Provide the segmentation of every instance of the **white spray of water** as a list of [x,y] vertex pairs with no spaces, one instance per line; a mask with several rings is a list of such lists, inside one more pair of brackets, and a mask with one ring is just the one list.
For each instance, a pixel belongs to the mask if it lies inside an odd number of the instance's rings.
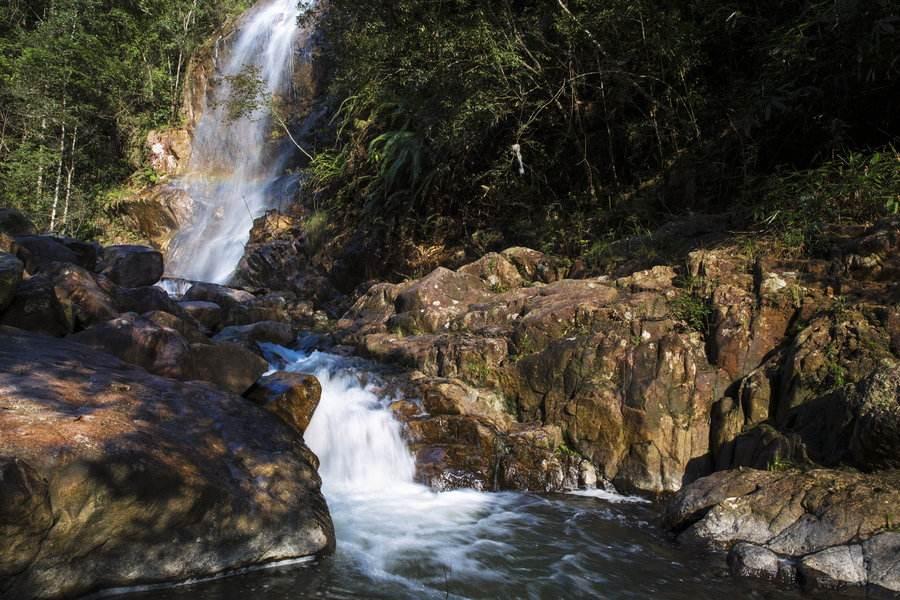
[[276,187],[294,148],[285,144],[281,150],[273,152],[267,142],[273,127],[270,110],[264,101],[250,113],[235,119],[229,110],[229,78],[245,73],[258,75],[267,96],[275,96],[289,92],[296,50],[304,33],[298,28],[297,21],[301,9],[297,0],[264,0],[244,16],[223,63],[217,67],[213,101],[209,103],[196,129],[188,174],[177,184],[183,187],[193,200],[193,220],[175,237],[167,262],[169,276],[226,284],[241,259],[254,219],[276,204]]
[[[321,401],[304,436],[307,444],[319,458],[323,489],[335,523],[339,552],[351,555],[354,561],[369,577],[395,582],[425,596],[440,595],[445,572],[474,581],[497,578],[498,574],[487,569],[475,556],[513,514],[503,508],[510,495],[460,491],[438,493],[414,482],[415,462],[402,436],[401,426],[374,390],[361,384],[355,372],[339,357],[318,352],[308,355],[267,344],[266,348],[288,362],[287,370],[315,374],[322,386]],[[410,564],[430,565],[437,578],[412,577],[408,572]]]

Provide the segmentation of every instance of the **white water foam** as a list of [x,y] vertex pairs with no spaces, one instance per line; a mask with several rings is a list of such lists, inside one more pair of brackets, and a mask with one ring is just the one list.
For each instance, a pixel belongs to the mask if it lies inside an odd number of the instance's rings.
[[504,508],[513,494],[486,494],[473,491],[434,492],[425,486],[413,482],[415,462],[402,436],[400,424],[372,388],[362,385],[352,369],[346,369],[342,358],[317,352],[308,355],[273,346],[266,347],[288,362],[287,370],[314,374],[322,384],[321,400],[305,434],[306,443],[319,457],[323,489],[335,523],[339,552],[350,554],[366,574],[376,579],[389,580],[426,595],[442,595],[440,578],[410,576],[416,565],[426,565],[429,572],[474,580],[495,579],[498,575],[482,565],[474,555],[489,545],[503,546],[502,542],[492,540],[508,521],[520,517]]

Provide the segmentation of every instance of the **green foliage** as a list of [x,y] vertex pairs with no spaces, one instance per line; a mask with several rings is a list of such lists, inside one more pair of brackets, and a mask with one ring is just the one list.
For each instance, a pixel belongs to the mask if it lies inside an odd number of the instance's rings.
[[701,277],[689,277],[685,279],[676,281],[676,284],[683,288],[681,293],[669,301],[669,307],[672,312],[672,316],[685,323],[692,329],[706,335],[712,327],[715,314],[711,300],[706,294],[707,284],[706,280]]
[[797,464],[790,460],[782,457],[780,455],[776,455],[768,465],[768,470],[774,472],[785,472],[794,470],[798,468]]
[[[479,2],[475,0],[331,0],[322,21],[336,106],[334,147],[312,163],[316,188],[348,227],[428,238],[437,222],[468,246],[475,231],[498,232],[487,249],[518,243],[571,256],[586,256],[589,267],[603,267],[609,241],[664,222],[674,214],[749,207],[757,222],[782,232],[785,242],[805,250],[815,246],[817,224],[808,218],[825,195],[838,213],[871,216],[898,210],[896,151],[898,112],[893,110],[900,76],[898,18],[892,1],[806,2],[682,0],[665,4],[646,0],[556,0]],[[825,174],[829,185],[813,189]]]
[[878,214],[900,213],[900,154],[892,145],[883,151],[865,154],[852,152],[827,161],[814,169],[779,173],[767,179],[763,184],[764,198],[754,210],[754,220],[776,232],[787,247],[815,254],[820,248],[818,242],[823,227],[829,223],[865,221]]
[[557,447],[556,453],[564,457],[575,458],[580,456],[576,451],[572,449],[564,442]]
[[[7,0],[0,11],[0,205],[10,205],[25,210],[42,229],[49,229],[54,203],[57,207],[56,229],[72,235],[95,235],[107,192],[122,184],[137,170],[136,185],[153,181],[143,163],[143,142],[149,129],[177,124],[190,60],[206,40],[229,17],[248,8],[250,0],[203,2],[196,0],[166,0],[123,2],[92,0]],[[66,197],[69,210],[63,223]]]
[[319,211],[315,212],[303,220],[302,227],[305,237],[306,242],[311,252],[315,253],[318,249],[322,247],[328,234],[328,225],[329,227],[328,214],[324,211]]

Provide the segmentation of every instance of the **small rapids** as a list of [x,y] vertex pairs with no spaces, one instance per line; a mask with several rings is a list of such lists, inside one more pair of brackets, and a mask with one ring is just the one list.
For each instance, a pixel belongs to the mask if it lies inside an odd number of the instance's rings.
[[602,490],[547,495],[461,491],[439,493],[414,482],[415,462],[403,439],[402,427],[387,407],[392,399],[381,397],[364,362],[318,352],[306,353],[266,344],[266,351],[279,369],[313,374],[322,382],[322,399],[306,432],[306,443],[319,456],[323,489],[336,527],[337,547],[336,555],[308,563],[259,571],[192,586],[137,594],[147,600],[289,600],[311,598],[358,599],[610,598],[684,600],[720,600],[724,597],[796,599],[799,595],[757,582],[730,579],[722,561],[675,546],[655,525],[659,517],[657,507],[643,499]]

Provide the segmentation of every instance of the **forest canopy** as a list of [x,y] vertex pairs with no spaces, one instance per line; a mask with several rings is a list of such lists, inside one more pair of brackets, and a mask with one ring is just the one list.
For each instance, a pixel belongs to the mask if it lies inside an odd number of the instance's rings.
[[315,179],[335,218],[376,228],[384,239],[482,236],[487,247],[520,243],[575,256],[595,253],[607,240],[690,213],[739,212],[748,221],[784,229],[807,228],[809,218],[869,217],[900,210],[900,161],[896,150],[900,121],[900,16],[893,0],[764,1],[656,0],[330,0],[322,23],[337,109],[335,146],[314,161]]
[[[719,0],[328,0],[304,18],[317,18],[333,118],[310,168],[311,202],[343,241],[351,233],[373,247],[400,246],[399,242],[463,244],[481,250],[519,243],[574,257],[597,257],[611,240],[651,229],[686,214],[727,212],[807,245],[819,222],[900,212],[898,133],[900,129],[900,16],[893,0],[763,1]],[[144,167],[143,142],[148,130],[179,124],[188,64],[227,21],[247,8],[252,0],[0,0],[0,204],[25,209],[43,230],[91,235],[112,191],[129,180],[153,183],[153,172]]]

